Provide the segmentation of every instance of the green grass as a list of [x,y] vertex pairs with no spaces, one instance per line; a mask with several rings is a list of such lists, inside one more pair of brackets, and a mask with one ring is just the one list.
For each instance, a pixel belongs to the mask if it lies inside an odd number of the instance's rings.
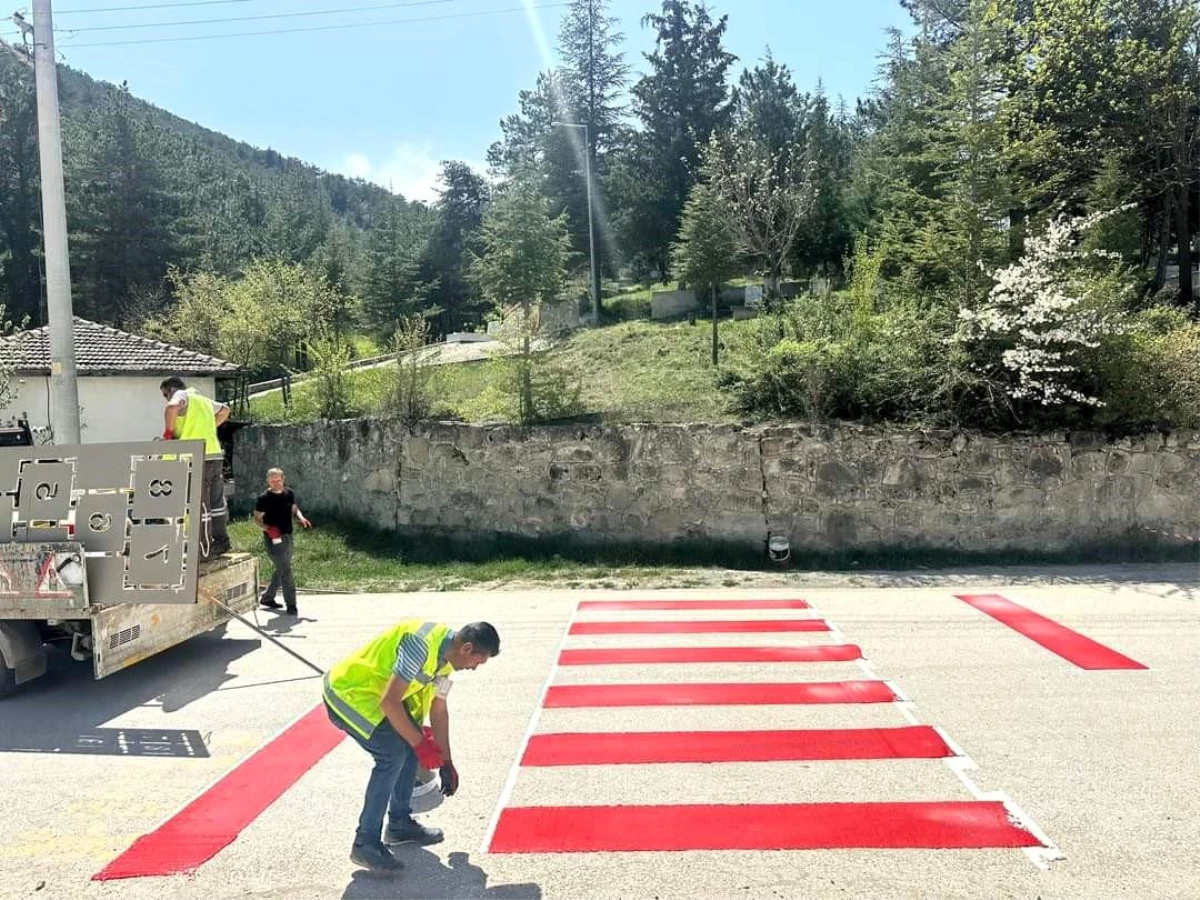
[[[726,422],[739,420],[730,407],[730,396],[715,384],[716,369],[711,365],[711,322],[701,319],[694,324],[629,321],[599,328],[579,330],[549,352],[549,357],[580,378],[583,406],[581,417],[608,423],[651,422]],[[493,360],[432,367],[429,394],[436,402],[435,417],[460,419],[469,422],[512,420],[513,400],[502,391],[504,362]],[[310,385],[302,383],[293,388],[293,406],[287,409],[279,392],[252,399],[251,407],[255,421],[267,423],[316,419],[317,404]],[[389,376],[387,368],[347,373],[353,385],[354,415],[380,414]],[[720,324],[721,360],[734,359],[754,324],[723,319]]]
[[[696,324],[635,321],[578,332],[554,353],[569,370],[580,373],[583,384],[583,399],[586,411],[610,423],[645,422],[730,422],[739,418],[730,411],[730,397],[715,384],[717,371],[711,364],[711,322],[699,319]],[[750,322],[721,321],[720,338],[725,347],[723,355],[736,354],[749,329]]]
[[[462,554],[466,559],[432,555],[422,551],[419,541],[314,514],[315,528],[295,535],[294,568],[298,588],[315,591],[396,592],[427,590],[449,590],[519,583],[543,584],[564,587],[698,586],[707,582],[700,569],[600,559],[573,559],[529,549],[524,554],[484,547]],[[229,526],[235,552],[249,552],[258,557],[262,582],[270,578],[271,564],[264,548],[260,530],[248,519],[235,519]]]
[[[391,592],[509,587],[644,589],[701,587],[784,586],[804,584],[807,572],[931,571],[939,568],[1126,563],[1195,562],[1195,547],[1162,545],[1148,539],[1085,547],[1053,554],[1018,551],[966,553],[926,548],[897,547],[829,554],[794,554],[792,571],[777,570],[756,553],[732,547],[629,547],[585,548],[543,539],[498,538],[466,544],[382,531],[308,511],[318,526],[295,536],[294,562],[298,588],[314,591]],[[259,529],[245,518],[231,521],[230,532],[236,551],[253,553],[260,561],[260,579],[269,579],[271,569]]]

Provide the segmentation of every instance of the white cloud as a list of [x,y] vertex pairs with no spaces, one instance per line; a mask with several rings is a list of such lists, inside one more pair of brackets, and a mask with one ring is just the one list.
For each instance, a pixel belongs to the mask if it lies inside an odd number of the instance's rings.
[[365,153],[351,153],[346,156],[339,171],[347,176],[365,179],[385,187],[409,200],[436,202],[439,175],[441,171],[441,157],[436,155],[431,145],[402,142],[395,149],[390,157],[378,163],[373,162]]

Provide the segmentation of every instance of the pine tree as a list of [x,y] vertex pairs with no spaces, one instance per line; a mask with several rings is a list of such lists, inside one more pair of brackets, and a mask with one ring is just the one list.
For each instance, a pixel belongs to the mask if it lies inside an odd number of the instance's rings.
[[1005,98],[1004,39],[1011,25],[998,4],[977,0],[950,3],[954,19],[934,18],[935,4],[910,2],[922,28],[911,43],[894,34],[886,71],[888,84],[881,100],[882,125],[872,140],[869,169],[859,175],[874,181],[878,207],[875,228],[892,276],[899,276],[924,302],[939,298],[955,306],[972,307],[982,300],[989,286],[987,273],[1006,260],[1010,245],[1007,227],[1013,204],[1003,105]]
[[741,266],[740,253],[742,249],[735,211],[718,186],[707,182],[698,182],[692,188],[684,208],[677,240],[672,244],[672,265],[681,280],[695,287],[698,293],[706,294],[710,301],[712,325],[712,365],[718,365],[719,358],[718,301],[721,285],[730,278],[738,274]]
[[[606,251],[610,242],[604,240],[607,174],[610,170],[610,154],[616,144],[626,106],[624,94],[629,70],[620,49],[625,37],[617,30],[618,20],[609,14],[610,0],[573,0],[561,23],[558,47],[561,60],[561,79],[571,122],[588,126],[582,136],[577,129],[568,129],[564,135],[569,143],[576,161],[573,185],[565,205],[570,217],[573,248],[581,255],[591,251],[588,215],[600,220],[591,223],[599,238],[594,249],[598,256],[596,275],[611,264]],[[580,189],[581,182],[589,168],[592,178],[593,211],[588,209],[586,184]],[[598,299],[601,295],[600,284],[592,285]]]
[[803,156],[792,166],[807,175],[812,195],[812,209],[801,226],[792,256],[793,266],[800,271],[837,271],[850,251],[855,230],[850,220],[849,202],[847,197],[855,149],[853,133],[844,108],[832,110],[822,88],[818,86],[816,93],[809,99],[804,123]]
[[620,49],[625,37],[617,30],[618,20],[609,14],[610,0],[573,0],[561,23],[558,45],[562,65],[560,70],[564,95],[568,108],[576,117],[572,120],[588,126],[588,150],[595,172],[606,153],[613,148],[625,107],[623,94],[630,70]]
[[442,185],[436,205],[437,220],[429,241],[424,263],[425,278],[436,281],[429,294],[430,304],[440,310],[439,323],[443,334],[481,323],[483,305],[474,286],[468,278],[469,261],[472,255],[481,252],[480,233],[489,195],[488,183],[464,162],[444,162],[441,177]]
[[43,323],[40,272],[37,255],[39,240],[37,224],[40,220],[39,167],[36,139],[36,100],[31,69],[0,50],[0,301],[9,317],[20,323],[27,315],[35,326]]
[[631,211],[639,244],[628,248],[631,254],[640,254],[664,273],[668,270],[670,246],[677,232],[682,211],[691,188],[697,180],[702,149],[712,135],[728,129],[732,116],[727,72],[737,58],[723,48],[723,39],[729,18],[725,15],[714,21],[708,7],[681,0],[664,0],[660,14],[648,14],[642,22],[656,30],[655,50],[645,56],[651,70],[633,86],[634,110],[643,127],[642,145],[634,157],[634,179],[649,187],[645,193],[630,199],[638,205]]
[[517,170],[493,200],[484,216],[481,235],[483,254],[473,260],[469,276],[482,293],[511,324],[516,322],[519,333],[519,355],[514,364],[519,422],[530,423],[539,418],[538,399],[535,395],[535,364],[532,347],[534,306],[555,301],[566,279],[569,250],[566,216],[551,216],[549,203],[542,190],[538,173],[531,167]]
[[180,196],[167,171],[165,146],[171,143],[156,127],[146,122],[132,104],[125,88],[113,94],[89,115],[73,117],[68,123],[75,152],[66,158],[65,172],[71,240],[71,260],[76,312],[83,316],[112,323],[139,318],[144,311],[144,294],[159,294],[169,265],[185,262],[179,226]]
[[370,232],[367,243],[365,275],[361,290],[363,319],[368,328],[381,337],[390,338],[403,318],[415,314],[430,315],[438,312],[430,306],[428,295],[433,285],[422,279],[421,262],[425,254],[433,221],[429,214],[420,219],[408,214],[401,199],[397,197],[383,217]]
[[755,68],[743,70],[733,96],[733,115],[740,128],[747,129],[765,144],[771,154],[791,163],[793,152],[801,149],[804,141],[807,115],[807,99],[798,92],[789,67],[776,62],[768,48],[764,58]]

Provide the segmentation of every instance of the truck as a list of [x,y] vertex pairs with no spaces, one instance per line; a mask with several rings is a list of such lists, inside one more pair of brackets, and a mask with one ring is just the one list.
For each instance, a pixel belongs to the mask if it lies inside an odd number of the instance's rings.
[[34,446],[27,427],[0,427],[0,699],[47,672],[48,650],[58,645],[79,662],[91,661],[95,679],[106,677],[254,609],[258,597],[257,563],[250,554],[229,553],[201,562],[199,546],[204,445],[202,441],[160,441]]

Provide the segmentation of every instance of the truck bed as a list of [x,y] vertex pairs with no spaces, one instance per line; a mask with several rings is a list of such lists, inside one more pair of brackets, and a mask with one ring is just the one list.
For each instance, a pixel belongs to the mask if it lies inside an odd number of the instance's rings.
[[224,555],[206,563],[201,563],[197,603],[193,605],[161,604],[122,604],[101,608],[93,607],[93,660],[95,676],[101,678],[127,667],[198,634],[210,630],[232,618],[227,611],[212,601],[217,600],[238,613],[245,613],[255,609],[258,594],[257,567],[253,555],[241,553]]

